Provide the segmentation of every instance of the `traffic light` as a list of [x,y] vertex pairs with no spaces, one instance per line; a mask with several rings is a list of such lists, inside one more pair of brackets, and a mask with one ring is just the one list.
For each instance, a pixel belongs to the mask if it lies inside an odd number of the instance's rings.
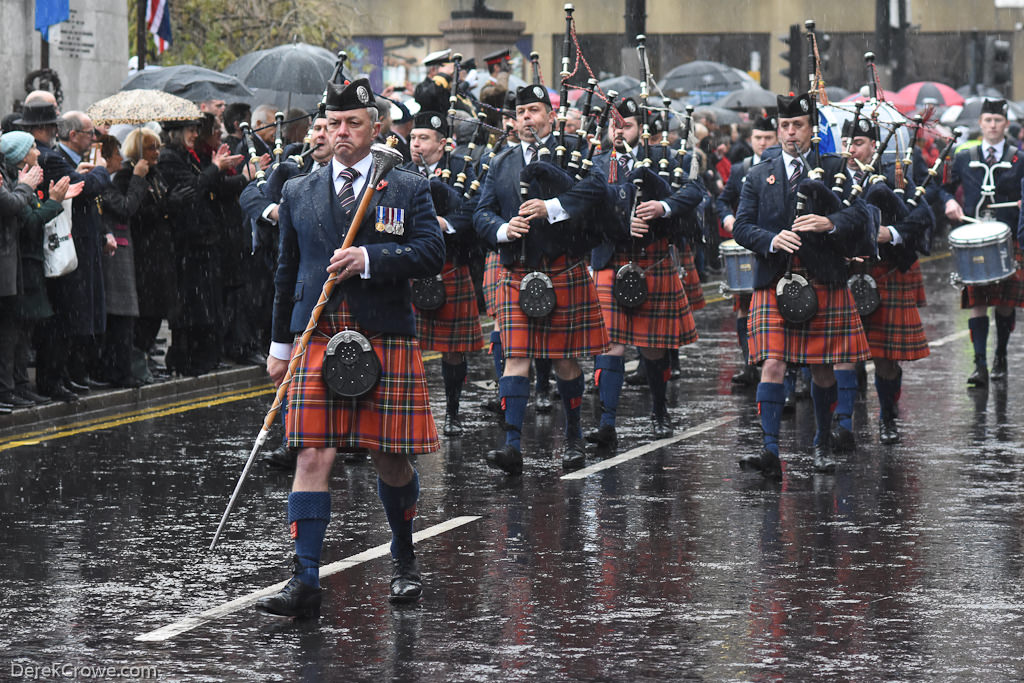
[[989,64],[991,77],[991,84],[997,88],[1011,82],[1011,42],[994,37],[989,37],[986,42],[988,43],[986,52],[987,60]]
[[780,54],[782,61],[781,75],[789,79],[789,88],[793,93],[801,92],[801,82],[803,77],[802,58],[803,51],[802,47],[803,41],[800,25],[794,24],[789,27],[789,35],[780,37],[781,41],[788,46],[787,50]]
[[828,74],[830,70],[830,66],[831,58],[829,52],[832,42],[832,36],[828,33],[819,33],[817,37],[818,52],[820,60],[820,66],[823,74]]

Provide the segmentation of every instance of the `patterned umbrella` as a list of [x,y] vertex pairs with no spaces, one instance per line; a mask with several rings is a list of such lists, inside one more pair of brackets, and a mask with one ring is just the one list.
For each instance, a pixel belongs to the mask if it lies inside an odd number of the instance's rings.
[[151,121],[161,122],[195,120],[201,118],[201,113],[198,107],[189,100],[158,90],[140,89],[122,91],[99,101],[90,106],[87,113],[95,123],[119,124],[141,124]]
[[950,86],[941,83],[929,81],[923,81],[909,84],[900,89],[897,93],[902,100],[920,105],[928,98],[934,99],[939,106],[963,105],[964,97]]

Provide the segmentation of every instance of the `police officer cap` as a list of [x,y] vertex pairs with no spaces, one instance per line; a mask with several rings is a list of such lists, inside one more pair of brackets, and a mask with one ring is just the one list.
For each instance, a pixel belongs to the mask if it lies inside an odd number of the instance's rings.
[[427,55],[423,60],[422,64],[425,66],[439,66],[450,61],[451,49],[448,48],[443,50],[433,52]]
[[515,102],[516,107],[538,102],[547,105],[550,109],[551,105],[550,98],[546,88],[541,85],[528,85],[517,88]]
[[616,110],[620,116],[624,118],[640,116],[640,108],[635,100],[629,97],[625,97],[616,106]]
[[800,116],[810,116],[810,99],[806,92],[796,96],[787,96],[781,95],[777,96],[778,119],[801,117]]
[[472,57],[468,59],[461,62],[461,67],[462,71],[467,72],[477,69],[476,59]]
[[842,137],[846,138],[861,137],[865,137],[877,141],[878,139],[878,128],[873,122],[865,118],[857,118],[855,127],[853,119],[847,121],[843,124],[842,131]]
[[375,100],[369,81],[365,78],[361,78],[344,85],[329,83],[326,104],[326,111],[346,111],[374,106]]
[[422,111],[414,117],[413,129],[429,129],[438,133],[443,137],[447,137],[449,132],[448,124],[444,116],[438,112],[430,111]]
[[994,114],[1006,117],[1008,112],[1008,106],[1006,100],[1001,99],[995,100],[986,98],[982,103],[980,115],[989,114]]
[[754,120],[752,128],[755,130],[766,132],[777,132],[777,122],[774,116],[759,116]]
[[489,54],[483,57],[483,59],[488,66],[491,66],[511,59],[510,53],[510,49],[504,49]]

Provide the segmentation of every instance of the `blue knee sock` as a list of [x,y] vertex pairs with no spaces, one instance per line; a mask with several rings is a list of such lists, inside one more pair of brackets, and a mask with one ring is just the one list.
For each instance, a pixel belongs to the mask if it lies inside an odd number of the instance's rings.
[[521,450],[521,434],[524,416],[529,397],[530,384],[528,377],[508,376],[499,379],[499,393],[505,417],[506,444]]
[[838,388],[835,383],[830,387],[822,387],[812,381],[811,386],[811,397],[813,402],[816,424],[816,431],[814,439],[814,445],[826,445],[830,443],[831,435],[831,422],[838,396]]
[[975,364],[983,366],[987,366],[987,340],[989,325],[989,320],[988,316],[982,316],[969,319],[968,324],[971,339],[975,355]]
[[763,433],[763,443],[765,448],[777,456],[779,455],[779,449],[778,442],[782,411],[785,400],[785,388],[783,383],[762,382],[757,385],[756,397],[761,426]]
[[624,358],[620,356],[600,355],[595,358],[595,382],[597,386],[602,409],[600,424],[604,425],[615,426],[617,409],[623,383],[624,369]]
[[535,387],[538,394],[549,392],[552,372],[552,363],[551,359],[543,358],[534,358],[535,376]]
[[875,385],[880,406],[880,418],[887,419],[895,416],[896,407],[901,391],[901,383],[902,373],[893,379],[885,379],[878,375],[876,370],[875,381]]
[[297,577],[308,586],[319,587],[319,570],[321,550],[330,515],[330,494],[325,492],[294,491],[288,496],[288,515],[291,534],[295,544],[295,552],[299,560],[300,571]]
[[413,523],[416,513],[416,506],[419,495],[419,484],[418,473],[413,469],[413,477],[406,485],[398,487],[388,485],[378,478],[378,495],[384,508],[392,533],[391,553],[393,557],[407,556],[412,553],[413,543]]
[[646,375],[652,401],[652,413],[656,416],[667,416],[667,384],[671,375],[670,360],[669,355],[665,354],[660,359],[652,360],[641,356],[641,361],[646,367]]
[[997,313],[995,315],[995,326],[997,337],[995,355],[1005,356],[1007,352],[1007,347],[1010,335],[1014,329],[1015,325],[1015,310],[1008,316],[1003,316]]
[[584,387],[584,379],[582,374],[571,380],[557,379],[557,385],[565,414],[565,431],[567,439],[576,439],[581,438],[580,418],[582,398]]
[[747,363],[749,358],[749,352],[747,334],[747,317],[736,317],[736,329],[738,344],[743,355],[744,363]]
[[835,409],[835,413],[838,418],[839,426],[852,431],[852,415],[855,397],[858,389],[857,374],[855,370],[835,370],[834,373],[836,381],[837,393],[838,398]]
[[497,379],[501,378],[504,372],[504,364],[503,347],[500,335],[500,331],[494,330],[490,333],[490,349]]

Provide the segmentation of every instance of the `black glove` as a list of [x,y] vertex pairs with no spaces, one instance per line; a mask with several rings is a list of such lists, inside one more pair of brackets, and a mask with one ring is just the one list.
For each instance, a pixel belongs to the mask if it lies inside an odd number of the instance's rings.
[[174,207],[179,207],[191,204],[195,200],[196,192],[194,186],[182,184],[177,186],[168,193],[168,203]]

